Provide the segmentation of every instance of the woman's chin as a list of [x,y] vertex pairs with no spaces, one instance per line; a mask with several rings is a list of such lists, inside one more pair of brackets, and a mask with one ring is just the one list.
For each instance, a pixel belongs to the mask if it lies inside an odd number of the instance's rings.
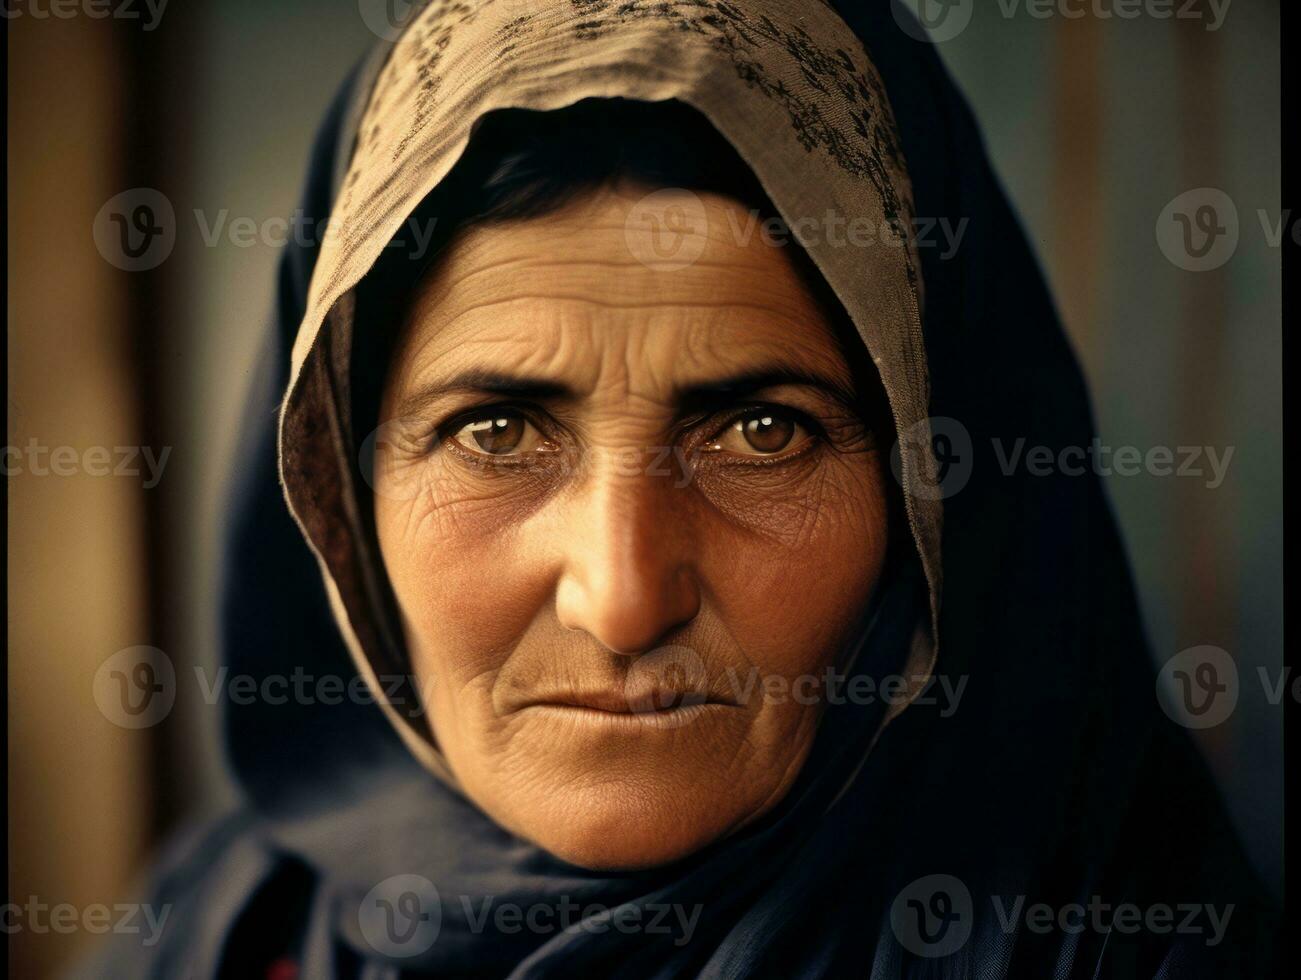
[[592,871],[633,871],[668,865],[691,855],[730,832],[730,821],[720,821],[716,813],[705,819],[703,814],[683,813],[683,808],[651,804],[650,808],[629,806],[625,803],[587,809],[564,824],[526,828],[525,835],[544,850],[566,863]]
[[657,718],[578,710],[539,708],[521,711],[506,743],[477,742],[469,753],[458,739],[445,740],[449,759],[466,794],[501,826],[569,864],[600,871],[636,870],[667,865],[690,856],[761,816],[783,797],[802,766],[811,743],[812,725],[791,724],[791,719],[757,718],[746,708],[708,704],[682,713],[677,724],[669,713]]
[[714,778],[690,779],[681,771],[672,783],[635,778],[612,767],[607,775],[589,770],[582,781],[558,779],[540,797],[529,800],[524,794],[514,793],[509,807],[495,807],[491,799],[479,798],[475,801],[504,827],[570,865],[597,871],[627,871],[663,866],[687,857],[730,833],[755,815],[749,797],[735,797],[722,806]]

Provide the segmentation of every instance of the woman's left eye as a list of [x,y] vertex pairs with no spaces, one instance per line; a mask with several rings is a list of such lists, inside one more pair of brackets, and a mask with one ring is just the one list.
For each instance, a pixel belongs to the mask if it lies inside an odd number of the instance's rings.
[[771,407],[766,407],[748,411],[735,419],[711,441],[709,449],[750,456],[775,456],[804,444],[812,435],[808,426],[801,423],[796,413]]
[[529,452],[548,449],[550,445],[530,421],[519,413],[499,411],[470,421],[458,428],[451,436],[461,447],[477,454],[499,457],[521,455]]

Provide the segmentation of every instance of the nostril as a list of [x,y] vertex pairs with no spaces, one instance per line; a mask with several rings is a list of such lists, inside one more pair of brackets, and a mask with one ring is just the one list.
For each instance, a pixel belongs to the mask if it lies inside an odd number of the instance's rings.
[[661,644],[667,636],[690,623],[699,612],[699,592],[691,575],[681,569],[654,577],[604,577],[585,580],[579,576],[567,575],[560,582],[557,591],[557,614],[562,625],[569,629],[582,629],[612,652],[628,657],[643,654]]

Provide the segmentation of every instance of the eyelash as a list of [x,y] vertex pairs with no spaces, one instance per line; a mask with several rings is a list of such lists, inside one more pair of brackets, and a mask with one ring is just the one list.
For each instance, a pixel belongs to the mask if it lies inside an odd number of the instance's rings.
[[[549,439],[558,425],[552,421],[542,422],[535,415],[536,410],[533,406],[510,402],[500,402],[480,406],[452,417],[438,425],[426,441],[426,451],[430,453],[445,445],[461,456],[479,462],[489,458],[501,466],[521,461],[521,456],[504,455],[491,456],[460,445],[453,436],[467,425],[496,416],[511,414],[519,416]],[[805,412],[787,405],[761,401],[753,401],[711,413],[698,415],[683,422],[679,428],[680,433],[695,430],[709,433],[702,443],[711,443],[722,437],[730,426],[753,413],[765,411],[787,417],[805,429],[811,437],[802,445],[810,447],[827,442],[828,437],[824,426]],[[807,448],[798,447],[794,450],[767,456],[757,455],[752,458],[733,455],[738,461],[748,464],[772,465],[806,455]],[[703,429],[711,420],[715,423]]]

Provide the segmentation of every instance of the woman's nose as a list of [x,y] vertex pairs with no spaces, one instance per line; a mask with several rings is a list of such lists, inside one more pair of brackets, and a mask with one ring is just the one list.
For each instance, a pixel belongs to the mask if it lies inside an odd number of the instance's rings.
[[563,565],[556,596],[558,619],[567,628],[584,630],[610,651],[631,655],[655,649],[668,634],[692,621],[700,609],[700,591],[693,563],[692,544],[684,511],[686,490],[665,476],[617,474],[592,479],[585,490],[571,498]]

